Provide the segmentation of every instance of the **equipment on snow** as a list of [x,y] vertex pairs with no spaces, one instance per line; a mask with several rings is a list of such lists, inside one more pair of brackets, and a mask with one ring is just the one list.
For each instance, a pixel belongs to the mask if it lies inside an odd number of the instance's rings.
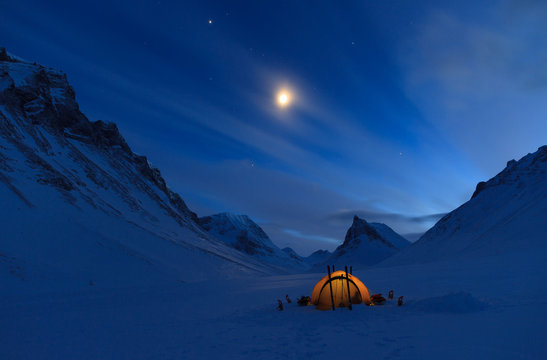
[[285,297],[287,302],[288,304],[289,302],[289,304],[293,302],[291,300],[288,295],[287,293]]
[[394,294],[393,290],[390,290],[388,294],[388,298],[391,299],[393,299],[394,295]]
[[386,300],[382,295],[380,292],[379,294],[375,294],[371,296],[371,301],[376,305],[383,305],[386,301]]
[[278,299],[278,305],[277,309],[280,311],[284,310],[283,309],[283,305],[282,301]]
[[402,306],[403,304],[403,296],[400,296],[398,299],[397,304],[398,306]]
[[297,303],[301,306],[306,306],[311,305],[311,298],[308,296],[301,296],[297,301]]

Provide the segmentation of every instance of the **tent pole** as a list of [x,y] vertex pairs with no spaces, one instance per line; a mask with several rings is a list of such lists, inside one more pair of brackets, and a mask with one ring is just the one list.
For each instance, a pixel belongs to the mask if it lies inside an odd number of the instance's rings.
[[[333,293],[331,277],[330,267],[331,266],[327,265],[328,275],[329,279],[330,293],[332,308],[333,312],[335,310],[335,306],[334,302]],[[334,265],[333,266],[334,268]]]
[[352,266],[350,266],[350,274],[352,274]]
[[349,306],[348,306],[350,310],[352,310],[352,306],[350,292],[349,278],[347,265],[346,264],[345,269],[346,276],[347,282],[348,300],[348,302]]

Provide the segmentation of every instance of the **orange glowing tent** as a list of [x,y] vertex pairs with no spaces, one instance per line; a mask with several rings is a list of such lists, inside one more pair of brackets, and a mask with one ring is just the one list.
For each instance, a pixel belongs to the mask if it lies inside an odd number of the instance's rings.
[[[336,271],[331,274],[324,276],[314,287],[311,300],[311,303],[315,305],[318,310],[328,310],[332,308],[334,302],[334,307],[348,307],[350,299],[352,304],[357,304],[364,303],[367,305],[372,305],[367,287],[357,277],[342,271]],[[332,289],[332,298],[331,296]]]

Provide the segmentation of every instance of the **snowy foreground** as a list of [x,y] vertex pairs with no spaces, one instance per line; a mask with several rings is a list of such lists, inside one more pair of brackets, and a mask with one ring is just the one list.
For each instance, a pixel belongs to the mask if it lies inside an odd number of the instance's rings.
[[455,262],[372,269],[354,272],[369,288],[372,293],[385,293],[393,287],[396,296],[405,295],[406,305],[399,308],[392,303],[376,307],[355,306],[354,310],[318,311],[313,307],[298,307],[294,301],[281,312],[276,310],[276,301],[287,293],[294,299],[303,294],[311,295],[312,286],[324,274],[309,274],[210,282],[181,283],[156,287],[101,288],[101,283],[77,291],[56,289],[38,291],[36,286],[0,289],[0,359],[309,359],[342,359],[346,357],[384,359],[547,359],[547,252],[542,249],[533,253],[514,254]]

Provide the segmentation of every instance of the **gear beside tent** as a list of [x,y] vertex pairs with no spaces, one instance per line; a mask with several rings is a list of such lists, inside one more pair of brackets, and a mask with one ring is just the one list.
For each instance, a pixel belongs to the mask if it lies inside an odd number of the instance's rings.
[[365,303],[367,306],[372,304],[368,290],[366,287],[357,277],[350,274],[346,271],[336,271],[331,274],[329,266],[329,274],[322,278],[314,287],[311,300],[311,303],[315,305],[318,310],[326,310],[337,307],[347,307],[351,308],[351,304],[356,304]]

